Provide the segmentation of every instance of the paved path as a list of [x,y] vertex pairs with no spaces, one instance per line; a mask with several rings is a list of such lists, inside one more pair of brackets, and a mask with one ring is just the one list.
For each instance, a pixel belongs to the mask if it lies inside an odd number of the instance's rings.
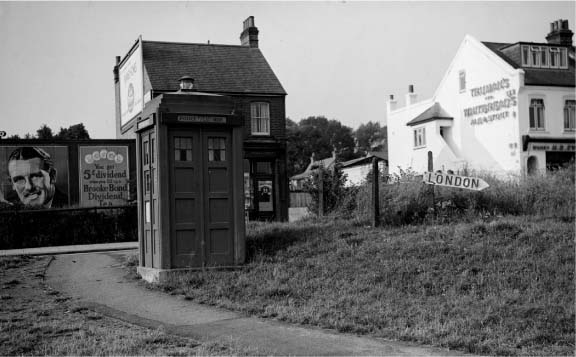
[[272,320],[247,317],[233,312],[197,304],[179,297],[146,289],[140,282],[125,278],[126,272],[122,266],[124,252],[94,253],[56,256],[49,266],[46,276],[47,283],[55,289],[74,297],[79,304],[107,315],[140,325],[152,328],[163,326],[167,333],[189,337],[202,341],[225,340],[230,338],[238,343],[272,355],[339,355],[434,356],[463,355],[458,352],[366,337],[361,337],[319,329],[286,324]]
[[94,252],[111,251],[133,249],[138,249],[138,242],[123,242],[121,243],[114,243],[94,244],[80,245],[58,246],[50,247],[28,248],[20,249],[0,250],[0,256],[23,255],[43,255],[66,254],[85,252]]

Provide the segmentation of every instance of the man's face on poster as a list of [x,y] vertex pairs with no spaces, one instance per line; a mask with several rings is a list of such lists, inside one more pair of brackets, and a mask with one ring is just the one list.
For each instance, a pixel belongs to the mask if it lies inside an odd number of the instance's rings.
[[51,202],[54,195],[55,189],[54,183],[48,172],[42,169],[43,163],[42,158],[34,158],[26,160],[13,160],[9,162],[8,169],[11,181],[14,189],[17,193],[23,205],[35,207],[48,207]]

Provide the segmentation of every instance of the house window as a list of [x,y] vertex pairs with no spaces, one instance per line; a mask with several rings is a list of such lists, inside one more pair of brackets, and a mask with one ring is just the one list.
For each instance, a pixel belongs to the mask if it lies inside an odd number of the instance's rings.
[[559,66],[561,68],[568,68],[567,59],[567,49],[565,48],[561,48],[559,49],[560,53],[560,57]]
[[560,60],[560,52],[558,48],[550,48],[550,67],[553,68],[558,68],[558,67]]
[[548,48],[544,47],[540,47],[540,66],[543,68],[547,68],[549,67],[548,62]]
[[525,66],[530,66],[529,55],[529,46],[522,46],[522,65]]
[[252,134],[261,135],[270,135],[270,118],[269,103],[258,102],[251,104],[251,128]]
[[460,92],[462,92],[466,90],[466,72],[463,70],[459,72],[459,88]]
[[414,147],[417,148],[425,147],[426,143],[425,128],[423,127],[414,130]]
[[544,99],[532,99],[530,105],[529,112],[530,130],[545,130],[544,123]]
[[531,65],[534,67],[540,67],[540,56],[541,48],[537,46],[531,46],[531,57],[530,55],[531,61]]
[[568,63],[567,48],[542,46],[533,46],[523,45],[521,48],[522,65],[525,67],[544,68],[561,68],[565,69],[568,68]]
[[564,112],[564,130],[567,131],[575,131],[576,129],[576,114],[575,116],[576,108],[576,100],[567,100],[565,101]]

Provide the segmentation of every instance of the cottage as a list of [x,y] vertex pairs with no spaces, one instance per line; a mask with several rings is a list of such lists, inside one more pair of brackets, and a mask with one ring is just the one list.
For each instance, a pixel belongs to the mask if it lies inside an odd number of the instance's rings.
[[162,94],[178,92],[181,79],[190,82],[190,87],[207,95],[223,95],[232,99],[234,112],[243,123],[243,161],[245,181],[246,206],[250,219],[275,220],[288,220],[288,182],[286,171],[285,91],[259,47],[258,29],[252,16],[244,21],[239,45],[184,43],[145,40],[140,37],[123,58],[117,56],[114,77],[116,97],[116,130],[118,138],[134,138],[136,127],[145,104]]

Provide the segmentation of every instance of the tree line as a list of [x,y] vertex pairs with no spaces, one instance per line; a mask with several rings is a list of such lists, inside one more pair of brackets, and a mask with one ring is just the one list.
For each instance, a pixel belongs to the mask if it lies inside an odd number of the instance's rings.
[[63,128],[61,127],[58,133],[54,134],[54,132],[48,125],[44,124],[37,130],[35,135],[28,133],[21,137],[17,134],[7,137],[7,139],[49,140],[53,139],[56,140],[86,140],[91,138],[83,123],[72,125],[67,128]]
[[[330,157],[335,153],[338,161],[346,161],[365,156],[371,150],[371,146],[387,138],[387,127],[371,121],[361,125],[355,130],[342,124],[337,120],[327,118],[323,116],[311,116],[296,122],[287,117],[286,123],[288,166],[288,175],[291,176],[303,172],[310,163],[310,159],[313,153],[316,160]],[[85,140],[91,138],[83,123],[79,123],[65,128],[61,128],[56,134],[48,125],[44,124],[36,131],[36,135],[27,134],[23,137],[12,135],[7,139],[68,140]]]
[[288,168],[288,176],[303,172],[310,163],[310,159],[313,153],[316,160],[330,157],[335,153],[338,161],[346,161],[365,156],[371,150],[371,146],[387,138],[387,127],[371,121],[365,124],[361,124],[356,130],[342,124],[337,120],[327,118],[323,116],[311,116],[297,123],[287,117],[286,123]]

